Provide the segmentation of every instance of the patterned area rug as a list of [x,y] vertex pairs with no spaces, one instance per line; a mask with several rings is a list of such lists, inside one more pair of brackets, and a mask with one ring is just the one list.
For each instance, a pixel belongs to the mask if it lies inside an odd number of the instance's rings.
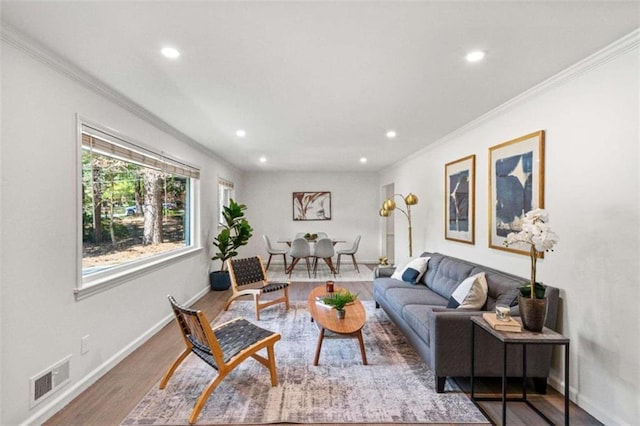
[[348,263],[341,262],[341,270],[339,274],[333,275],[326,264],[322,260],[319,264],[315,278],[311,267],[310,278],[307,272],[306,264],[302,261],[297,264],[289,279],[289,275],[284,273],[284,265],[280,264],[271,264],[267,272],[267,276],[270,281],[277,282],[287,281],[298,282],[323,282],[327,280],[332,280],[336,282],[361,281],[373,281],[373,271],[371,267],[363,264],[358,264],[359,273],[353,266],[349,259]]
[[[317,325],[311,321],[305,302],[293,302],[288,312],[279,304],[262,311],[259,325],[265,328],[279,331],[283,338],[275,345],[279,384],[276,388],[270,385],[268,370],[253,359],[247,360],[224,380],[210,397],[196,424],[335,423],[476,423],[489,424],[472,402],[448,380],[446,393],[437,394],[434,389],[434,376],[382,310],[374,308],[374,302],[366,301],[367,321],[363,331],[369,365],[363,366],[357,339],[325,338],[318,366],[312,366],[318,333]],[[215,376],[215,371],[191,353],[178,369],[163,392],[155,385],[121,424],[126,425],[185,425],[199,395]],[[255,321],[252,302],[234,302],[229,311],[222,313],[213,323],[218,323],[239,316]]]

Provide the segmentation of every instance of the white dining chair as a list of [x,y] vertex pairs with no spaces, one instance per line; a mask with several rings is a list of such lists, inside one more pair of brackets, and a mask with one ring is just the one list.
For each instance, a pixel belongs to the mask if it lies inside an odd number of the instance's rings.
[[284,270],[287,271],[287,263],[286,256],[289,250],[285,249],[277,249],[272,246],[270,240],[267,235],[263,235],[263,239],[265,243],[266,249],[269,254],[269,258],[265,270],[269,270],[270,263],[272,256],[276,255],[277,256],[282,255],[284,262]]
[[317,241],[314,251],[314,259],[313,264],[314,278],[317,274],[318,261],[322,258],[329,267],[331,272],[335,275],[336,273],[332,260],[332,258],[335,254],[334,247],[332,241],[328,238],[322,238]]
[[289,268],[289,275],[290,279],[293,270],[295,266],[300,260],[304,258],[306,262],[308,275],[311,279],[310,270],[310,265],[309,258],[311,255],[311,251],[309,242],[304,238],[295,238],[292,242],[289,252],[289,254],[292,258],[291,264]]
[[340,273],[340,264],[342,255],[348,255],[352,257],[353,264],[355,269],[359,274],[359,269],[356,261],[355,254],[358,250],[361,237],[359,234],[354,241],[352,247],[342,250],[338,250],[337,253],[338,257],[337,258],[337,272]]

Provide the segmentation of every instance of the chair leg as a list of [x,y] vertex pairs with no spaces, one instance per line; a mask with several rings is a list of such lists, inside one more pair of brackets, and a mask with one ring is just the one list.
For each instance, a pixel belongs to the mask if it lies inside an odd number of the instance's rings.
[[299,262],[300,258],[293,257],[292,262],[289,268],[289,278],[291,278],[291,275],[294,268],[297,263]]
[[265,270],[265,271],[269,269],[271,258],[272,260],[272,255],[270,252],[269,257]]
[[337,261],[337,272],[339,275],[340,271],[340,266],[341,254],[338,254]]
[[259,300],[259,296],[258,294],[254,294],[254,301],[256,312],[256,320],[259,321],[260,319],[260,311]]
[[287,269],[287,263],[286,254],[282,254],[283,255],[284,267],[285,272]]
[[193,424],[196,422],[201,410],[204,406],[210,395],[215,389],[218,385],[226,376],[228,372],[223,373],[219,373],[212,383],[203,391],[198,399],[190,416],[189,420],[189,424]]
[[305,258],[307,267],[308,277],[311,278],[310,269],[310,265],[309,258],[307,257]]
[[276,387],[278,383],[276,365],[275,358],[274,345],[272,344],[268,346],[267,347],[267,351],[269,363],[269,367],[271,382],[272,386]]
[[159,388],[164,390],[169,380],[172,376],[177,368],[187,356],[192,351],[189,349],[185,349],[176,359],[169,368],[164,375],[160,383]]
[[359,269],[356,261],[355,256],[354,254],[351,254],[352,259],[354,267],[359,274]]

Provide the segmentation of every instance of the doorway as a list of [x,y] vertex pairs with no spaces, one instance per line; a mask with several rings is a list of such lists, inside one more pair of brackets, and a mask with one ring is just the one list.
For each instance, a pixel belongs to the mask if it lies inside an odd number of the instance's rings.
[[[384,254],[388,259],[391,265],[395,264],[395,220],[393,215],[385,218],[385,225],[383,228],[383,246]],[[394,183],[389,183],[391,184],[384,185],[382,189],[384,200],[391,199],[394,197],[395,190]]]

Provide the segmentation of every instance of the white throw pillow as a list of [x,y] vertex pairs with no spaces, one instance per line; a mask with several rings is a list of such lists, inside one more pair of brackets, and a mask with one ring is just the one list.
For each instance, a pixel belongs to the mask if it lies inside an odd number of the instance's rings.
[[478,310],[483,307],[487,299],[488,287],[484,271],[482,272],[467,278],[461,283],[458,286],[451,296],[448,303],[447,307],[452,308],[474,310]]
[[402,268],[397,268],[394,272],[391,277],[392,278],[404,281],[413,284],[417,284],[420,280],[426,271],[428,263],[430,257],[420,257],[410,261],[409,263]]

